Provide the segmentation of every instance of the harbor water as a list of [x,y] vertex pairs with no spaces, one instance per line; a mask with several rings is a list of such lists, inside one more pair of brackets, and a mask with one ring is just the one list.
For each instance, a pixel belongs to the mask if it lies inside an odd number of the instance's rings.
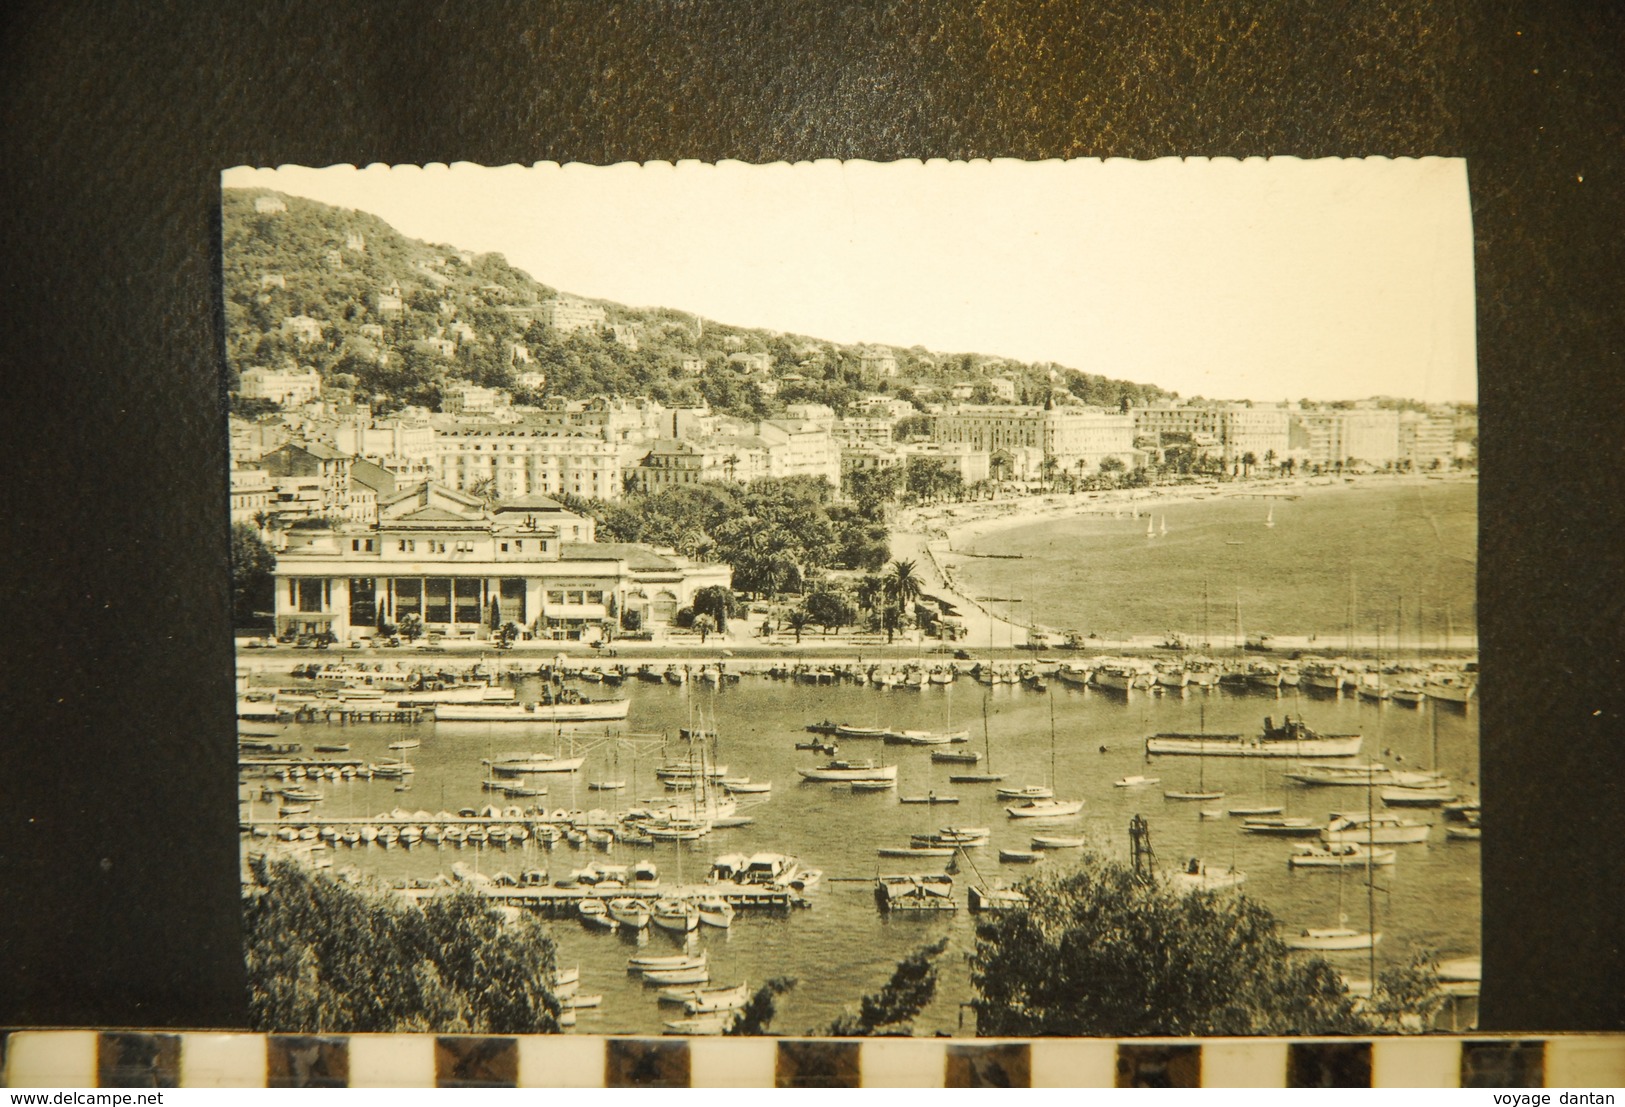
[[998,597],[991,609],[1021,622],[1103,637],[1170,632],[1231,645],[1237,633],[1315,637],[1329,649],[1374,636],[1402,651],[1424,637],[1430,642],[1475,631],[1477,481],[1424,479],[1364,486],[1295,486],[1274,497],[1260,494],[1136,506],[1015,526],[956,543],[946,560],[962,590],[968,595]]
[[[964,884],[990,884],[1075,864],[1078,851],[1058,851],[1036,866],[1000,864],[998,848],[1028,848],[1033,834],[1085,835],[1093,848],[1126,862],[1130,818],[1145,816],[1159,866],[1175,868],[1194,856],[1246,872],[1242,893],[1269,906],[1289,933],[1308,927],[1368,925],[1365,870],[1289,869],[1293,841],[1245,834],[1236,818],[1201,818],[1200,809],[1268,802],[1322,823],[1333,810],[1366,810],[1364,788],[1308,788],[1283,781],[1287,760],[1144,756],[1144,737],[1162,731],[1255,734],[1266,717],[1299,716],[1318,732],[1364,734],[1362,758],[1401,768],[1438,768],[1466,792],[1477,793],[1477,705],[1375,703],[1352,696],[1226,689],[1119,693],[1052,682],[1047,693],[1016,685],[981,686],[968,678],[911,692],[847,683],[816,685],[752,674],[723,685],[626,683],[632,711],[624,726],[413,722],[291,725],[280,741],[350,744],[352,756],[374,762],[405,755],[417,768],[405,786],[383,779],[321,782],[314,819],[522,804],[553,810],[622,809],[652,797],[671,802],[652,773],[663,754],[653,740],[620,741],[618,734],[669,735],[666,754],[688,756],[678,727],[716,728],[712,752],[730,775],[773,784],[767,795],[738,797],[749,826],[715,830],[699,841],[596,848],[569,846],[336,845],[324,853],[336,864],[398,881],[450,873],[455,862],[486,875],[544,869],[556,881],[593,862],[655,861],[665,882],[702,880],[717,855],[763,851],[790,854],[824,874],[805,908],[782,914],[741,912],[728,932],[702,927],[695,944],[709,952],[713,985],[793,975],[800,983],[781,1003],[775,1031],[793,1034],[822,1026],[886,980],[899,959],[926,943],[948,936],[937,999],[917,1025],[918,1032],[971,1032],[966,954],[974,945],[974,918],[964,906]],[[1449,958],[1479,953],[1479,844],[1447,838],[1438,811],[1406,812],[1434,825],[1425,844],[1397,846],[1398,863],[1379,870],[1373,902],[1379,972],[1422,946]],[[823,755],[794,749],[807,724],[827,720],[892,728],[969,729],[969,742],[947,748],[978,751],[1007,786],[1053,783],[1058,798],[1086,800],[1081,816],[1056,822],[1008,818],[992,784],[950,784],[964,766],[932,763],[929,748],[842,739],[839,756],[880,758],[898,766],[896,791],[854,792],[845,784],[803,783],[793,769],[822,763]],[[580,965],[583,993],[604,995],[602,1007],[578,1014],[581,1033],[655,1032],[676,1013],[625,969],[634,952],[676,953],[682,941],[658,930],[637,938],[588,930],[572,918],[549,922],[564,966]],[[880,859],[876,851],[946,825],[990,827],[993,840],[960,861],[959,911],[923,917],[885,916],[876,908],[871,881],[880,872],[941,872],[947,859]],[[532,776],[547,796],[514,801],[483,791],[484,759],[523,751],[573,752],[588,756],[580,773]],[[1199,780],[1226,798],[1210,802],[1168,801],[1164,789],[1194,789]],[[1366,953],[1329,955],[1352,979],[1367,977]],[[898,797],[928,793],[959,796],[958,805],[902,805]],[[536,699],[543,684],[531,675],[518,679],[520,699]],[[587,782],[625,779],[623,792],[591,791]],[[1113,783],[1134,774],[1161,781],[1127,789]],[[243,796],[258,796],[261,782],[247,781]],[[403,752],[389,747],[408,738],[420,744]]]

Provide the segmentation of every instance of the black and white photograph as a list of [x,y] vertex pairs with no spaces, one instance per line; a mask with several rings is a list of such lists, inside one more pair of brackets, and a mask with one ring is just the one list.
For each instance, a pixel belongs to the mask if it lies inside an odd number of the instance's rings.
[[992,161],[235,167],[221,173],[222,391],[229,397],[231,558],[244,949],[252,1027],[261,1031],[1017,1037],[1449,1034],[1476,1028],[1481,977],[1478,414],[1473,230],[1466,161],[1445,157]]

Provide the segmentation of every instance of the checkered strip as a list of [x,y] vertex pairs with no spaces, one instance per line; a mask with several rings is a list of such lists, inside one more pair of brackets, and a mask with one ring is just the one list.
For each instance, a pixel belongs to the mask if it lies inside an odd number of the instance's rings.
[[1625,1035],[1416,1037],[1364,1039],[986,1040],[981,1039],[607,1038],[585,1036],[285,1035],[116,1031],[16,1031],[4,1036],[4,1081],[10,1087],[935,1087],[1625,1087]]

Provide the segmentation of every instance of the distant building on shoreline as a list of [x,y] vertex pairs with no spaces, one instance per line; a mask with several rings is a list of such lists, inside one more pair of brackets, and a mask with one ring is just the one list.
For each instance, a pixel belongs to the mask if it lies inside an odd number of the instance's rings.
[[958,405],[944,409],[934,420],[934,440],[940,444],[964,447],[989,454],[992,474],[995,479],[1037,480],[1045,477],[1046,463],[1057,473],[1091,474],[1106,458],[1116,458],[1128,468],[1142,467],[1145,455],[1134,448],[1134,418],[1130,415],[1092,407],[1044,405]]

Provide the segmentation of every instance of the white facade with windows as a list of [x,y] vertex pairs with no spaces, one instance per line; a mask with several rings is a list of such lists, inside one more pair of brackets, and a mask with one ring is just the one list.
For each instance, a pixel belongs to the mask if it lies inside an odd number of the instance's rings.
[[579,638],[614,632],[632,611],[644,627],[666,623],[701,587],[730,584],[729,566],[699,563],[667,551],[631,544],[601,544],[591,541],[591,523],[544,499],[488,512],[480,501],[428,482],[384,503],[377,526],[337,530],[321,524],[294,528],[277,558],[275,614],[277,634],[333,634],[341,640],[372,636],[412,615],[431,633],[483,639],[508,622],[516,623],[528,637]]

